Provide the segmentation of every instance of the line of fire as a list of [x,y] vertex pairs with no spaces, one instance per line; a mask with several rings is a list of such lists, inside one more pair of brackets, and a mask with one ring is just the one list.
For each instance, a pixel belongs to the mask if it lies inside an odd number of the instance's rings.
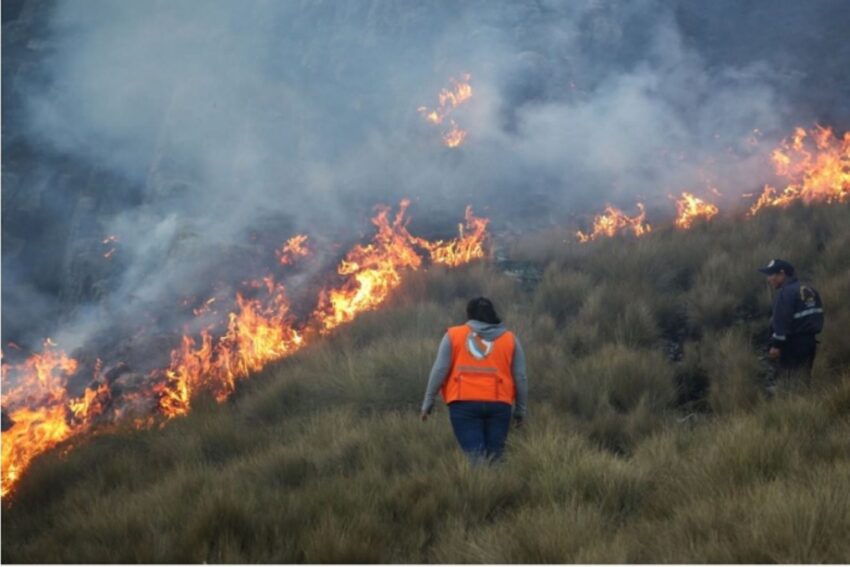
[[[271,362],[283,359],[367,311],[378,309],[403,282],[405,274],[428,265],[458,266],[486,256],[488,219],[476,216],[469,207],[454,239],[430,240],[412,235],[407,229],[409,201],[404,200],[394,215],[387,206],[379,206],[372,222],[377,232],[369,243],[355,245],[337,265],[337,283],[319,291],[314,310],[306,320],[298,321],[292,314],[284,284],[270,276],[248,282],[248,287],[261,291],[256,298],[237,293],[234,309],[227,314],[223,330],[209,326],[197,336],[183,335],[180,346],[172,351],[170,366],[150,372],[145,388],[116,392],[98,360],[93,381],[77,398],[68,394],[68,381],[80,370],[80,363],[61,350],[50,338],[44,341],[42,350],[18,364],[3,363],[4,394],[4,426],[2,450],[2,493],[8,494],[34,457],[70,438],[110,424],[127,421],[138,427],[148,427],[190,412],[193,397],[204,391],[222,402],[232,394],[238,382]],[[288,264],[309,260],[308,235],[295,235],[280,250],[281,263]],[[210,297],[194,314],[203,317],[215,300]],[[149,410],[142,414],[127,410],[135,407]]]
[[[378,206],[372,221],[376,233],[369,242],[354,245],[339,261],[333,283],[317,291],[306,316],[296,317],[284,283],[271,275],[248,281],[251,293],[238,292],[225,316],[196,333],[184,333],[179,345],[172,349],[169,366],[150,372],[142,387],[117,389],[104,369],[117,366],[97,360],[93,379],[81,395],[71,396],[67,385],[81,370],[81,363],[50,339],[44,340],[42,350],[18,362],[3,362],[2,494],[7,497],[35,457],[61,443],[121,423],[141,428],[157,426],[191,411],[193,399],[204,391],[220,402],[230,398],[240,381],[275,361],[288,357],[356,319],[360,314],[380,308],[402,284],[406,274],[433,265],[455,267],[490,256],[488,219],[477,216],[468,206],[455,238],[431,240],[413,235],[408,229],[410,201],[404,200],[395,212],[388,206]],[[798,128],[770,154],[777,176],[787,182],[783,188],[766,185],[762,190],[746,208],[745,219],[770,208],[783,208],[795,203],[845,203],[850,201],[850,132],[838,137],[830,127],[816,126],[811,129]],[[455,117],[456,110],[473,99],[472,76],[466,73],[439,92],[437,106],[417,108],[424,120],[438,128],[442,144],[455,151],[470,139]],[[628,213],[610,204],[575,236],[579,244],[621,235],[640,238],[652,233],[645,203],[639,202]],[[719,215],[721,208],[708,197],[681,190],[679,197],[672,197],[675,213],[671,224],[678,230],[688,230]],[[275,251],[280,267],[296,270],[316,253],[316,245],[307,234],[295,234]],[[214,297],[202,301],[193,313],[201,318],[217,308],[221,301]],[[102,240],[106,260],[112,258],[121,242],[116,235]]]
[[[786,180],[787,184],[782,190],[767,184],[745,215],[751,217],[768,208],[784,208],[796,203],[808,204],[819,203],[845,203],[850,201],[850,131],[838,138],[830,127],[817,125],[812,129],[796,128],[792,137],[784,140],[770,155],[777,177]],[[594,217],[589,232],[576,231],[576,239],[583,244],[604,237],[629,234],[640,237],[650,233],[653,229],[646,219],[645,204],[640,202],[636,204],[637,214],[631,215],[614,206],[608,205],[603,212]],[[698,220],[708,221],[719,213],[719,206],[684,190],[675,202],[676,215],[673,223],[676,228],[684,230],[691,229]],[[740,199],[753,198],[745,193]],[[708,191],[718,195],[717,189]]]

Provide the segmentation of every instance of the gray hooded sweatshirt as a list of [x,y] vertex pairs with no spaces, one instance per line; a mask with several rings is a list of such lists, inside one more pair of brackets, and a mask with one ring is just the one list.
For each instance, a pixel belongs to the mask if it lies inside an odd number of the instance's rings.
[[[433,408],[435,397],[448,375],[451,368],[452,358],[451,343],[447,332],[443,337],[438,349],[438,353],[431,370],[421,411],[429,414]],[[512,372],[515,384],[516,396],[514,415],[518,417],[525,417],[528,392],[526,369],[526,362],[524,352],[518,339],[514,334],[515,346],[512,363]],[[486,323],[475,320],[470,320],[465,323],[484,340],[493,341],[507,331],[503,323],[495,324]]]

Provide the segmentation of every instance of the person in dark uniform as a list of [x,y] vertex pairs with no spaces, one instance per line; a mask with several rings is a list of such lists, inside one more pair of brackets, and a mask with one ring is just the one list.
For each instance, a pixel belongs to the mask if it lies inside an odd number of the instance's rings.
[[795,269],[789,262],[779,259],[774,259],[758,271],[766,275],[769,285],[777,291],[774,299],[772,311],[768,357],[777,365],[781,375],[786,378],[792,374],[800,374],[807,385],[810,384],[812,367],[816,356],[817,344],[816,335],[822,331],[824,322],[824,311],[820,296],[812,286],[800,282],[795,276]]

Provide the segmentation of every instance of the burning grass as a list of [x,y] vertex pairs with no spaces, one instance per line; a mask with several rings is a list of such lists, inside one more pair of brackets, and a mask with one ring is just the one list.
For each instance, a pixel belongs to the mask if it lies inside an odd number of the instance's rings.
[[[749,216],[754,216],[767,208],[785,208],[795,204],[832,203],[845,203],[850,201],[850,132],[845,132],[843,136],[836,136],[830,127],[817,125],[809,130],[798,126],[791,137],[783,140],[770,156],[777,178],[786,183],[782,190],[767,184],[749,209]],[[604,237],[611,238],[619,235],[630,234],[637,238],[642,237],[652,232],[652,225],[648,224],[644,203],[636,203],[638,213],[632,216],[609,204],[603,212],[594,216],[591,229],[588,233],[580,230],[575,233],[578,242],[587,243]],[[680,230],[691,230],[696,224],[706,222],[717,216],[720,211],[718,206],[688,192],[683,192],[675,202],[676,211],[673,225]],[[718,197],[722,194],[714,187],[709,190]],[[752,198],[753,194],[743,194],[742,198]]]
[[[199,336],[185,332],[180,347],[172,351],[169,368],[151,371],[151,387],[133,394],[135,400],[153,399],[157,415],[135,416],[137,426],[151,425],[159,415],[168,418],[188,414],[193,398],[203,391],[222,403],[235,391],[238,382],[272,362],[292,355],[318,336],[325,336],[363,314],[382,306],[401,285],[404,275],[422,268],[425,256],[432,265],[459,266],[485,256],[488,219],[476,217],[468,206],[457,239],[431,241],[409,234],[405,214],[410,201],[404,200],[392,220],[389,207],[381,206],[372,221],[377,231],[371,242],[354,246],[336,268],[341,281],[319,290],[317,303],[308,320],[300,322],[292,316],[284,285],[271,275],[249,282],[253,288],[267,291],[261,299],[237,293],[233,310],[227,314],[226,330],[215,333],[215,324],[204,324]],[[651,267],[656,280],[641,283],[651,299],[634,299],[609,267],[599,285],[589,291],[564,342],[569,349],[588,353],[598,349],[613,332],[618,343],[648,347],[686,319],[694,332],[724,328],[760,301],[748,290],[748,269],[741,263],[736,271],[725,268],[731,256],[729,250],[705,248],[713,254],[695,276],[692,269],[670,268],[665,256],[655,254],[643,268]],[[55,370],[73,376],[78,363],[46,341],[44,351],[19,364],[4,364],[4,381],[9,373],[23,386],[7,398],[13,430],[6,434],[0,492],[7,496],[33,457],[70,437],[86,432],[113,402],[111,386],[98,375],[103,364],[98,360],[94,380],[79,398],[70,398],[63,378],[52,376]],[[850,134],[838,139],[829,128],[818,127],[810,133],[800,127],[771,154],[777,173],[790,181],[780,196],[769,186],[750,210],[750,217],[766,207],[787,207],[797,203],[843,203],[847,201]],[[652,233],[643,203],[637,203],[638,214],[631,216],[611,205],[594,218],[592,232],[575,232],[580,243],[630,234],[639,239]],[[719,207],[684,191],[676,204],[675,228],[689,230],[718,216]],[[428,121],[438,125],[473,95],[468,75],[440,93],[440,107],[434,110],[419,108]],[[311,254],[307,234],[292,236],[275,254],[281,266],[290,266]],[[683,310],[658,300],[658,295],[694,276],[698,284],[690,287]],[[218,299],[212,296],[192,311],[198,319],[217,313],[211,305]],[[566,300],[554,317],[559,323],[573,302]],[[558,291],[555,275],[544,283],[544,289]],[[633,264],[633,258],[621,255],[619,268]],[[616,308],[617,318],[605,318],[605,311]],[[111,235],[101,243],[112,246],[118,239]],[[547,298],[545,290],[535,301],[536,308]],[[451,148],[462,143],[463,135],[454,143],[446,142]],[[783,251],[788,257],[798,242]],[[46,363],[56,367],[39,371]],[[449,118],[453,132],[458,125]]]
[[750,212],[753,216],[766,207],[786,207],[793,202],[802,202],[808,204],[815,202],[831,203],[836,202],[843,203],[850,200],[850,132],[845,132],[844,137],[837,137],[830,127],[817,126],[810,130],[798,127],[791,138],[784,140],[780,146],[774,150],[771,156],[777,175],[788,181],[786,187],[780,190],[767,184]]
[[451,88],[442,88],[438,96],[439,104],[436,108],[422,106],[417,109],[427,122],[441,127],[443,144],[449,148],[456,148],[462,145],[466,138],[467,134],[450,115],[460,106],[464,104],[472,97],[473,91],[470,81],[471,74],[463,74],[460,79],[450,79]]
[[[224,406],[211,396],[194,399],[192,413],[157,430],[128,429],[96,435],[66,453],[64,444],[36,459],[11,498],[4,501],[2,561],[12,562],[840,562],[849,560],[850,503],[846,488],[850,479],[850,346],[843,331],[850,323],[847,205],[764,210],[745,223],[718,218],[696,231],[659,230],[640,239],[602,239],[591,249],[578,243],[535,248],[535,260],[548,266],[541,285],[527,293],[487,263],[414,272],[379,311],[370,312],[241,382]],[[524,429],[511,433],[506,464],[493,468],[469,468],[458,451],[443,407],[424,425],[416,415],[430,364],[444,327],[461,319],[465,300],[479,292],[494,297],[504,319],[522,340],[528,358],[531,413]],[[828,313],[812,391],[765,400],[757,387],[763,374],[756,357],[765,337],[770,295],[755,267],[780,254],[794,261],[801,275],[820,288]]]
[[619,234],[630,233],[637,237],[650,233],[653,228],[646,221],[646,212],[643,203],[637,203],[638,214],[630,216],[619,209],[610,205],[600,214],[594,217],[592,229],[589,233],[577,231],[576,236],[579,242],[586,243],[602,237],[613,237]]
[[[293,355],[315,337],[327,335],[335,328],[383,305],[401,284],[405,276],[423,266],[423,255],[430,255],[430,264],[456,267],[485,256],[488,219],[475,217],[470,207],[466,207],[465,222],[458,225],[459,235],[456,239],[431,241],[408,233],[406,211],[410,201],[404,200],[391,221],[389,207],[379,206],[372,221],[377,231],[371,242],[354,246],[339,264],[340,284],[319,290],[318,303],[309,320],[299,323],[292,314],[284,285],[271,275],[247,283],[258,292],[258,297],[248,297],[241,292],[236,295],[234,310],[227,314],[226,331],[214,336],[215,324],[206,323],[198,339],[187,331],[182,337],[181,346],[171,352],[170,367],[149,373],[150,385],[131,393],[135,399],[147,400],[154,411],[134,418],[135,427],[151,426],[160,418],[169,419],[188,414],[194,399],[203,393],[222,403],[234,392],[239,382],[274,361]],[[78,362],[60,350],[48,338],[42,351],[17,364],[4,364],[4,427],[8,407],[11,426],[4,434],[1,494],[7,497],[33,458],[67,439],[90,431],[95,425],[114,424],[103,416],[113,397],[111,386],[101,374],[102,364],[98,359],[93,384],[78,398],[70,398],[66,381],[77,372]],[[306,235],[295,235],[276,254],[282,266],[292,264],[294,259],[309,255]],[[217,298],[210,298],[193,311],[196,317],[204,318]]]

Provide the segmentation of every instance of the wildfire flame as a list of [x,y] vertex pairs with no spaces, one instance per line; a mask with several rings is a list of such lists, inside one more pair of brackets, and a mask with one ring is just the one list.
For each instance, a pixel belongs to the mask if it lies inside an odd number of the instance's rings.
[[417,270],[423,262],[416,248],[423,248],[428,252],[432,263],[449,265],[455,267],[483,257],[488,219],[474,216],[471,207],[467,207],[465,213],[465,223],[458,226],[459,237],[448,241],[439,240],[435,242],[412,236],[408,231],[405,216],[410,201],[403,200],[393,221],[389,221],[389,209],[381,206],[372,221],[378,230],[373,242],[366,246],[357,246],[348,253],[337,269],[338,274],[347,277],[339,287],[322,291],[314,316],[319,332],[323,334],[342,324],[352,320],[359,313],[374,309],[386,300],[390,293],[401,284],[403,270]]
[[404,216],[409,204],[409,200],[403,200],[395,217],[390,223],[388,207],[379,207],[377,215],[371,220],[378,230],[371,244],[355,246],[340,263],[337,270],[338,274],[347,278],[338,288],[321,291],[317,308],[313,315],[321,333],[326,333],[336,327],[353,319],[358,313],[373,309],[385,301],[391,291],[401,284],[401,269],[417,269],[421,264],[421,258],[413,246],[414,239],[407,230]]
[[51,448],[70,436],[75,426],[67,421],[67,404],[72,402],[82,418],[88,413],[85,401],[69,399],[66,389],[67,378],[77,373],[78,362],[56,348],[55,343],[48,339],[44,341],[42,352],[33,355],[21,364],[3,364],[3,407],[13,425],[9,430],[2,433],[2,474],[0,478],[0,495],[5,496],[35,456]]
[[708,203],[688,192],[683,192],[680,199],[676,201],[677,216],[674,222],[675,226],[681,229],[690,229],[698,218],[708,220],[715,216],[719,211],[718,207],[714,204]]
[[471,78],[471,74],[464,74],[460,80],[450,79],[451,89],[443,88],[438,95],[439,105],[436,109],[431,109],[425,106],[421,106],[417,110],[422,114],[426,121],[436,125],[442,125],[448,117],[448,127],[442,133],[442,138],[445,145],[450,148],[456,148],[464,142],[467,132],[460,128],[456,121],[449,116],[453,111],[472,97],[472,88],[469,82]]
[[308,237],[307,235],[296,235],[288,240],[277,253],[279,261],[282,265],[290,265],[294,263],[295,258],[309,255],[310,251],[306,244]]
[[[402,201],[398,212],[391,221],[389,207],[380,207],[372,221],[378,230],[371,243],[354,245],[341,262],[336,272],[344,278],[341,284],[320,291],[317,306],[308,320],[299,325],[292,316],[284,285],[270,276],[246,282],[253,296],[237,293],[233,310],[228,313],[226,331],[217,337],[211,325],[204,329],[197,340],[188,332],[182,336],[180,347],[172,351],[168,368],[152,372],[149,376],[153,383],[147,390],[121,394],[121,399],[132,402],[142,396],[154,396],[157,414],[167,419],[189,413],[194,395],[206,391],[221,402],[233,392],[238,382],[272,362],[291,355],[307,343],[307,338],[325,334],[363,312],[379,307],[401,283],[405,272],[420,268],[426,253],[432,262],[456,266],[483,256],[488,219],[475,217],[468,206],[457,239],[433,242],[412,236],[408,231],[405,215],[410,202]],[[3,409],[13,425],[2,433],[2,497],[7,495],[35,456],[72,437],[90,430],[99,417],[102,421],[109,406],[111,419],[123,419],[123,409],[114,405],[109,383],[100,377],[103,364],[98,359],[95,370],[96,381],[78,397],[69,396],[67,389],[67,380],[78,372],[79,364],[47,339],[41,351],[19,364],[3,364]],[[281,251],[296,256],[306,254],[306,238],[299,235],[289,240]],[[197,317],[205,316],[216,299],[210,298],[194,311]],[[131,417],[134,427],[148,427],[154,423],[153,418]]]
[[448,131],[444,133],[442,137],[445,145],[450,148],[455,148],[461,145],[465,139],[467,134],[464,130],[460,129],[457,124],[453,119],[450,119],[450,127]]
[[[294,354],[315,336],[323,335],[384,303],[402,282],[405,273],[418,269],[426,262],[456,266],[484,256],[488,219],[475,217],[468,206],[457,239],[431,241],[410,235],[405,215],[410,202],[404,200],[393,217],[388,207],[380,207],[372,221],[378,231],[371,242],[354,246],[336,267],[340,282],[319,291],[316,305],[306,321],[297,322],[291,312],[284,285],[271,277],[247,282],[252,292],[237,294],[224,330],[217,332],[211,323],[197,337],[185,332],[167,368],[150,373],[154,385],[148,390],[121,394],[123,400],[155,395],[157,415],[169,418],[189,413],[193,397],[204,390],[220,401],[229,397],[239,381],[273,361]],[[96,363],[95,380],[78,398],[68,393],[68,381],[79,371],[79,364],[48,339],[40,352],[17,364],[2,363],[4,423],[7,416],[11,425],[2,435],[2,462],[0,468],[0,495],[7,496],[36,455],[88,430],[110,410],[111,419],[122,419],[124,409],[115,407],[109,382],[99,378],[102,362]],[[795,202],[850,202],[850,132],[836,138],[831,128],[818,126],[810,131],[799,128],[770,155],[777,174],[789,180],[784,190],[766,186],[749,213],[753,215],[765,207],[783,207]],[[426,121],[443,127],[443,142],[449,147],[459,147],[467,135],[449,114],[472,97],[469,74],[441,91],[437,109],[419,108]],[[576,232],[580,243],[628,232],[640,237],[651,231],[642,202],[637,204],[639,213],[632,217],[610,205],[595,218],[590,233]],[[685,192],[677,202],[676,226],[687,230],[697,218],[710,219],[718,213],[717,207]],[[276,252],[281,265],[289,265],[309,253],[306,235],[295,235]],[[207,316],[217,298],[211,298],[194,310],[197,317]],[[108,236],[100,242],[110,249],[102,256],[113,257],[117,236]],[[152,418],[134,418],[136,427],[151,426]],[[19,346],[9,342],[10,349],[21,350]]]
[[159,398],[159,407],[163,416],[172,417],[185,414],[190,410],[192,396],[203,390],[208,391],[219,401],[225,400],[234,390],[238,380],[246,377],[249,373],[261,370],[267,363],[289,355],[301,346],[304,337],[294,328],[284,287],[269,277],[264,280],[268,293],[264,301],[257,299],[247,299],[238,293],[236,300],[237,310],[229,314],[227,332],[219,340],[214,340],[209,330],[202,331],[200,344],[196,347],[194,339],[188,335],[183,336],[181,348],[172,352],[170,367],[165,372],[166,380],[156,388]]
[[486,256],[484,248],[487,235],[486,231],[489,219],[474,216],[471,206],[467,206],[465,213],[465,222],[458,225],[459,237],[448,241],[439,240],[432,243],[422,239],[417,239],[417,244],[428,250],[432,262],[436,264],[442,264],[455,267]]
[[639,237],[651,232],[652,228],[645,220],[646,215],[643,203],[637,203],[639,213],[632,218],[622,211],[610,205],[606,207],[603,213],[595,216],[591,233],[585,233],[579,230],[575,233],[579,242],[584,243],[603,237],[612,237],[618,234],[630,232]]
[[842,138],[837,138],[830,127],[817,126],[811,131],[798,127],[791,139],[785,139],[772,153],[771,158],[777,174],[790,180],[788,185],[780,191],[769,185],[765,186],[762,193],[749,211],[753,216],[766,207],[785,207],[794,202],[799,201],[808,204],[815,202],[829,203],[850,201],[850,132],[846,132]]

